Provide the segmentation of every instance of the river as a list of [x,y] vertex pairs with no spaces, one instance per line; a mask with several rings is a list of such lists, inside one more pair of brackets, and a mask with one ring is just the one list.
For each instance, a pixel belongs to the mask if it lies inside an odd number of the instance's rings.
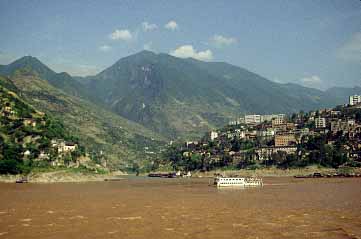
[[166,179],[129,177],[120,181],[108,182],[33,184],[18,184],[0,183],[0,238],[37,238],[67,238],[218,238],[361,238],[361,179],[353,178],[310,179],[278,178],[264,178],[265,186],[261,188],[241,189],[218,189],[208,185],[210,179],[204,178],[180,179]]

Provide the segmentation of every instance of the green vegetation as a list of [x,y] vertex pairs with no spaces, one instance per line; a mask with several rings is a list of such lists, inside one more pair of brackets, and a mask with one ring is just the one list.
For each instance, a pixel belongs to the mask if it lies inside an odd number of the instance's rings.
[[[15,70],[10,78],[2,77],[14,86],[24,102],[28,103],[38,110],[46,113],[46,117],[50,117],[53,120],[47,121],[46,130],[47,138],[60,137],[67,141],[79,142],[79,146],[86,145],[86,151],[83,150],[93,162],[101,165],[105,165],[109,168],[116,170],[120,169],[125,170],[132,167],[133,162],[137,162],[141,168],[147,167],[148,162],[155,161],[157,157],[156,153],[159,153],[164,143],[164,138],[139,125],[110,112],[105,109],[94,104],[63,92],[64,91],[55,88],[45,80],[39,77],[39,74],[28,67]],[[63,132],[71,132],[71,135],[63,134]],[[47,143],[46,139],[42,139],[44,144]],[[77,149],[81,150],[81,146]]]
[[63,157],[66,165],[71,162],[75,162],[78,157],[85,154],[84,147],[79,145],[76,150],[68,154],[60,155],[55,148],[52,147],[51,140],[58,140],[78,142],[76,137],[68,132],[65,128],[62,122],[38,111],[18,97],[16,93],[7,89],[3,86],[8,86],[17,92],[19,90],[5,78],[0,78],[0,144],[0,174],[11,173],[9,174],[28,173],[35,167],[49,166],[51,162]]
[[171,139],[177,138],[186,139],[199,137],[211,128],[218,128],[225,124],[229,119],[233,119],[245,112],[256,113],[264,113],[283,112],[288,113],[332,106],[343,103],[352,92],[361,92],[360,88],[338,90],[333,88],[332,91],[342,92],[330,94],[319,90],[307,88],[293,84],[278,84],[246,70],[229,64],[217,62],[204,62],[191,59],[181,59],[165,54],[157,54],[147,51],[143,52],[123,58],[97,75],[87,78],[82,81],[89,91],[88,95],[92,95],[94,103],[108,105],[110,110],[128,119],[136,122]]
[[[317,108],[342,103],[348,94],[359,92],[361,88],[347,89],[332,89],[332,94],[291,84],[277,84],[247,70],[224,63],[215,63],[203,62],[192,59],[181,59],[166,55],[144,51],[122,59],[96,76],[75,79],[66,73],[56,73],[33,57],[24,57],[6,66],[0,66],[0,73],[0,84],[10,95],[0,99],[9,98],[11,102],[4,102],[2,108],[9,107],[16,115],[1,116],[0,146],[2,151],[1,166],[7,173],[26,172],[36,167],[45,168],[58,156],[51,141],[57,139],[74,142],[78,145],[77,149],[61,158],[61,163],[72,165],[80,155],[91,160],[92,164],[102,165],[115,170],[119,169],[132,172],[143,172],[169,166],[169,157],[174,167],[208,170],[214,168],[223,167],[240,168],[265,166],[253,160],[254,149],[260,145],[272,145],[273,142],[231,140],[215,146],[210,142],[201,148],[204,152],[186,154],[181,150],[173,155],[171,150],[163,155],[167,141],[199,137],[211,128],[219,127],[243,112],[294,112],[301,109]],[[337,157],[339,163],[344,162],[344,151],[336,146],[314,149],[314,153],[305,156],[302,150],[310,151],[311,145],[306,144],[298,149],[302,158],[296,160],[290,156],[275,155],[276,160],[275,165],[282,167],[315,162],[318,156],[326,157],[317,163],[334,166],[329,157]],[[245,157],[239,162],[234,162],[228,151],[241,152]],[[350,111],[354,118],[359,119],[361,114]],[[341,92],[340,98],[334,96]],[[308,127],[315,127],[310,122]],[[219,151],[225,154],[219,156]],[[44,159],[38,160],[41,155]]]

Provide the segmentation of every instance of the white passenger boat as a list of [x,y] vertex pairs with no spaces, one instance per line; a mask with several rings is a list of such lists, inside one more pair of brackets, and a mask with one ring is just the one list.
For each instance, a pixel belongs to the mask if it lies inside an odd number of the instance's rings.
[[216,185],[218,187],[254,187],[263,186],[263,182],[261,178],[247,177],[215,177],[214,180],[214,185]]

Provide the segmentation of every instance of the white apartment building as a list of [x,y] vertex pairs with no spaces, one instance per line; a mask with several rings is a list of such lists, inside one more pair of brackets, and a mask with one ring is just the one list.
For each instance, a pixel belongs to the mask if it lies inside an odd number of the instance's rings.
[[354,96],[350,96],[349,99],[349,105],[353,105],[360,104],[361,102],[361,95],[352,95]]
[[319,118],[315,118],[315,127],[318,128],[325,128],[326,126],[326,120],[325,118],[317,117]]
[[245,115],[245,123],[248,124],[257,124],[261,123],[261,115]]
[[285,114],[280,114],[262,115],[254,114],[252,115],[245,115],[244,118],[244,122],[247,124],[259,124],[263,122],[275,120],[275,119],[278,121],[283,123],[284,122]]

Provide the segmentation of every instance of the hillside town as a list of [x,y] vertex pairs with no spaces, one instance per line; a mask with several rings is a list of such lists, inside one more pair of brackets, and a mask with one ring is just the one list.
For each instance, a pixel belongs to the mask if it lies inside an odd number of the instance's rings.
[[16,93],[7,90],[0,86],[0,150],[3,153],[0,155],[1,165],[0,171],[3,173],[17,173],[22,172],[26,169],[30,169],[36,166],[55,166],[78,167],[87,157],[79,157],[84,155],[84,148],[72,140],[75,139],[72,135],[68,134],[61,123],[51,118],[44,113],[36,110],[21,100]]
[[174,166],[192,170],[196,169],[209,170],[218,167],[234,167],[239,168],[275,165],[280,167],[305,166],[312,164],[318,164],[331,167],[337,167],[342,165],[361,166],[361,95],[354,95],[349,97],[349,103],[332,109],[322,109],[306,113],[301,112],[290,115],[282,114],[259,115],[255,114],[245,116],[230,122],[223,128],[209,132],[200,141],[188,141],[170,152],[170,157]]

